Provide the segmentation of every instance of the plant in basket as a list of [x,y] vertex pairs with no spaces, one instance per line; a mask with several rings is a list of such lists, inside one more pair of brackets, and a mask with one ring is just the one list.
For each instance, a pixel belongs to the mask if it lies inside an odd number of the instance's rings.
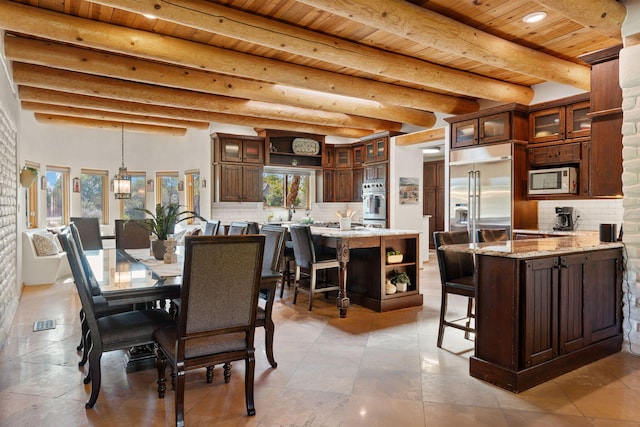
[[401,263],[403,259],[403,254],[400,252],[393,249],[387,249],[386,254],[386,258],[387,264],[390,264]]

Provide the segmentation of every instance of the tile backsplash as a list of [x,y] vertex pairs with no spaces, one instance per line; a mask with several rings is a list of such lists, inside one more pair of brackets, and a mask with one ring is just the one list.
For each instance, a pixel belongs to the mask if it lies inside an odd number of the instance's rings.
[[606,223],[622,224],[623,218],[623,199],[586,199],[584,200],[557,200],[549,201],[547,200],[538,202],[538,215],[539,229],[544,230],[551,230],[556,223],[555,207],[574,207],[574,221],[576,221],[576,230],[583,231],[589,230],[596,231],[599,229],[599,224]]
[[[237,203],[226,202],[222,203],[213,203],[212,210],[212,218],[218,219],[225,223],[229,223],[233,221],[252,221],[262,223],[267,222],[270,220],[274,222],[286,221],[288,218],[288,210],[284,209],[264,209],[263,203]],[[300,209],[296,209],[292,216],[293,221],[297,221],[309,214],[316,222],[337,221],[338,219],[336,215],[337,211],[345,212],[348,208],[356,211],[353,217],[353,222],[362,222],[362,202],[356,202],[348,203],[342,202],[337,203],[312,203],[310,210]],[[268,217],[272,214],[271,218]]]

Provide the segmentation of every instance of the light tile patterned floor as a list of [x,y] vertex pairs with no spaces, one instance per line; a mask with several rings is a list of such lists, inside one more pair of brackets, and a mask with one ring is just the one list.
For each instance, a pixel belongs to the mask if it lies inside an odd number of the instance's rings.
[[[279,368],[271,369],[264,354],[264,336],[260,328],[256,333],[256,417],[247,417],[245,412],[242,362],[234,364],[231,384],[224,384],[220,369],[216,369],[213,384],[205,384],[203,370],[187,374],[186,425],[245,426],[455,426],[574,426],[619,427],[640,425],[640,356],[624,351],[570,373],[520,394],[513,394],[468,376],[468,357],[472,354],[473,342],[464,339],[461,331],[451,329],[445,334],[444,349],[435,348],[440,292],[437,264],[433,255],[420,274],[425,306],[386,313],[378,313],[352,305],[347,319],[340,319],[331,299],[316,297],[313,311],[308,313],[305,296],[293,307],[291,292],[286,291],[283,300],[276,299],[274,316],[276,324],[275,353]],[[90,389],[82,384],[83,370],[77,367],[79,356],[75,350],[79,337],[79,303],[72,282],[50,286],[26,287],[7,341],[0,353],[0,426],[164,426],[173,424],[173,394],[169,390],[165,399],[158,399],[155,389],[156,370],[125,374],[122,352],[114,352],[103,355],[103,386],[95,409],[83,409]],[[34,320],[56,319],[56,329],[32,332]],[[465,309],[465,302],[461,298],[451,305],[452,315]]]

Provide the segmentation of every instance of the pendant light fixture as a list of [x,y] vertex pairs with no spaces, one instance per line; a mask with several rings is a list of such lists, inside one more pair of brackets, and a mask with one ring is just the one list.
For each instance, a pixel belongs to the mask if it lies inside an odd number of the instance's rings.
[[127,172],[127,169],[124,164],[124,126],[121,122],[121,136],[122,158],[122,165],[119,169],[119,173],[114,176],[113,182],[113,186],[115,199],[131,199],[131,184],[130,177]]

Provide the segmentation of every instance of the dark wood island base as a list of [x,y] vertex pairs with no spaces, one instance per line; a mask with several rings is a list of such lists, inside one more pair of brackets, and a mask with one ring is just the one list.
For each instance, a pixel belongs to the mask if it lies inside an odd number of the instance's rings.
[[475,353],[470,359],[470,375],[516,393],[520,392],[621,350],[622,342],[622,295],[623,265],[621,243],[601,243],[596,236],[574,236],[568,237],[446,246],[442,249],[469,252],[476,254],[476,324]]

